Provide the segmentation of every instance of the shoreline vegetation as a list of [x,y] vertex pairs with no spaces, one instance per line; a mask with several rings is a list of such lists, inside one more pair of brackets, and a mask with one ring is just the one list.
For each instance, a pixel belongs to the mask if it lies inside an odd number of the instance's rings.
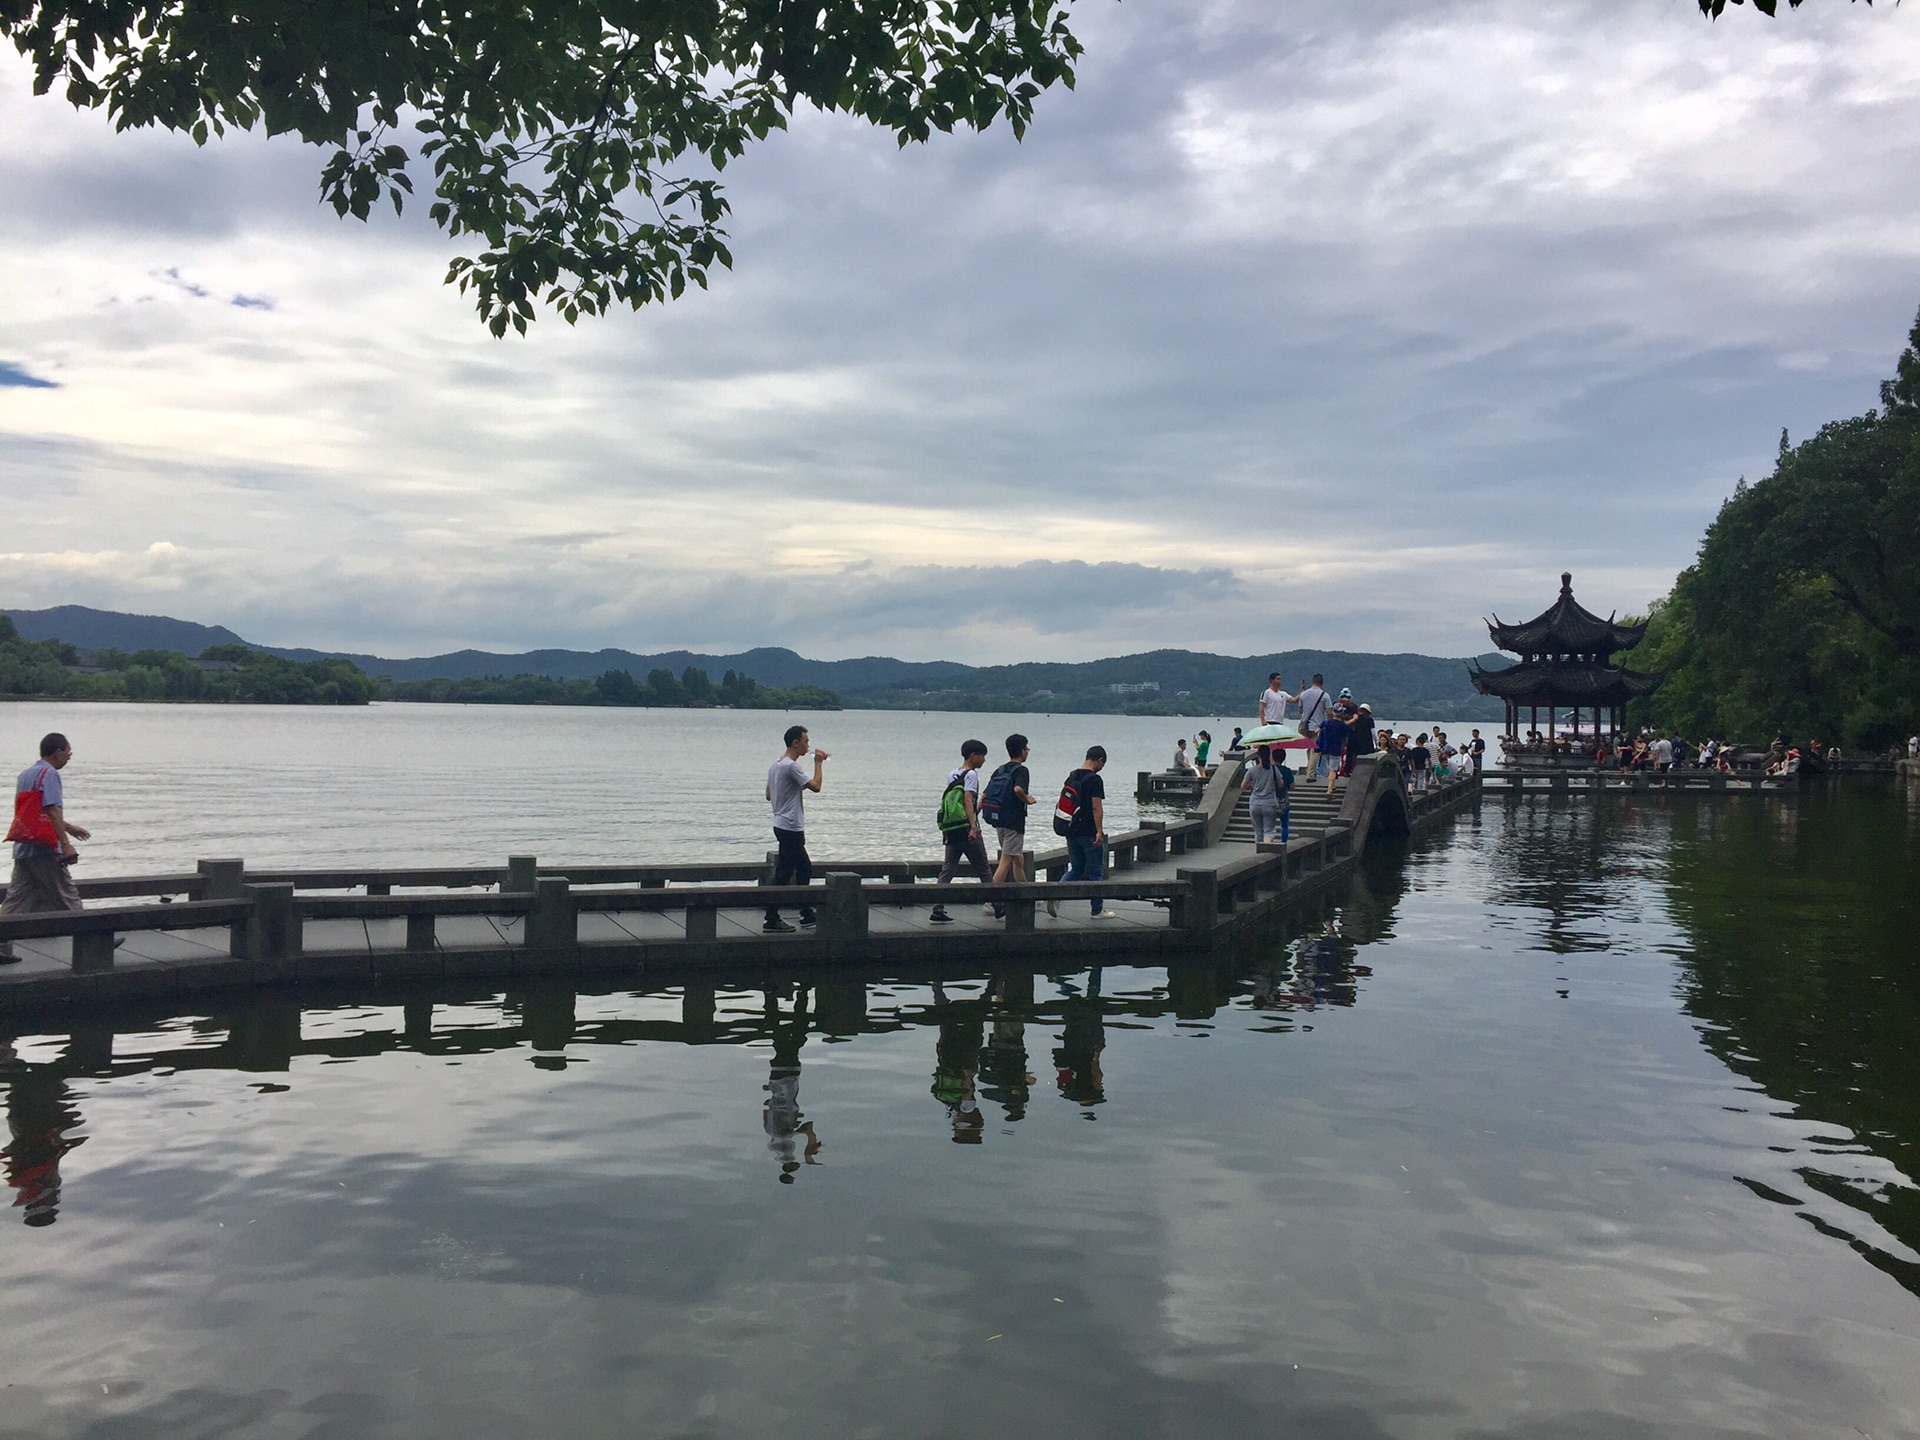
[[1651,607],[1647,634],[1634,653],[1637,667],[1667,673],[1660,690],[1628,712],[1630,723],[1694,736],[1724,736],[1762,747],[1778,735],[1794,740],[1817,736],[1856,755],[1898,748],[1920,728],[1920,322],[1917,316],[1893,378],[1881,385],[1881,406],[1852,419],[1831,422],[1796,447],[1783,429],[1775,472],[1753,485],[1742,478],[1704,534],[1695,563],[1679,574],[1670,593]]

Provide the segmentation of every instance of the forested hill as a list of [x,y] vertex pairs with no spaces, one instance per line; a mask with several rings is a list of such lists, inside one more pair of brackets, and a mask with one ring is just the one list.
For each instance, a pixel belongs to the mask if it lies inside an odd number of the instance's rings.
[[[715,677],[731,670],[777,689],[810,686],[835,691],[848,708],[865,708],[1250,715],[1268,672],[1279,669],[1292,690],[1316,670],[1336,689],[1346,685],[1381,711],[1435,718],[1493,717],[1500,711],[1470,689],[1463,660],[1420,655],[1298,650],[1243,658],[1172,649],[1078,663],[1034,663],[981,667],[946,661],[914,662],[880,656],[820,662],[779,647],[737,653],[540,650],[512,654],[466,650],[428,657],[395,659],[355,653],[253,646],[291,660],[347,659],[372,676],[400,681],[467,680],[528,675],[558,680],[595,680],[611,671],[624,671],[638,679],[660,669],[678,675],[691,667]],[[230,630],[153,616],[137,616],[73,606],[37,611],[8,611],[24,639],[64,639],[84,649],[169,648],[195,654],[206,645],[237,642]]]

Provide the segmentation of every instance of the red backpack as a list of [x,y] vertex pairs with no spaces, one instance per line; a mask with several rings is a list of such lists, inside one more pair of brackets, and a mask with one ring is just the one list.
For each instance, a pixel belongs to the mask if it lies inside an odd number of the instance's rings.
[[1063,786],[1054,811],[1053,827],[1056,834],[1063,837],[1071,834],[1081,806],[1081,795],[1070,778]]

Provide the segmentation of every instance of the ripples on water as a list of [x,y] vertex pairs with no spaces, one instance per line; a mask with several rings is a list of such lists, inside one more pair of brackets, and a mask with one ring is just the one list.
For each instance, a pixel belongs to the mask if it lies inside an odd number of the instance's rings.
[[1073,971],[663,977],[648,985],[247,997],[181,1016],[134,1015],[19,1034],[5,1068],[15,1223],[0,1228],[0,1309],[9,1339],[0,1431],[38,1436],[834,1435],[1813,1436],[1920,1432],[1920,1287],[1915,1286],[1915,931],[1920,822],[1900,794],[1855,788],[1786,801],[1489,800],[1428,841],[1373,856],[1350,890],[1227,963]]

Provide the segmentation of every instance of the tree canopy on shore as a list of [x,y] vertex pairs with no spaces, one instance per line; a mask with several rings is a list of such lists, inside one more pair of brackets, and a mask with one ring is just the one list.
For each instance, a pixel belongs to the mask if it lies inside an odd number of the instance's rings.
[[32,643],[21,638],[11,618],[0,614],[0,697],[273,704],[365,705],[375,696],[375,682],[349,661],[332,658],[301,662],[233,644],[205,649],[197,661],[180,652],[155,650],[83,652],[66,641],[51,638]]
[[321,171],[321,196],[341,214],[365,220],[384,199],[398,212],[413,189],[410,145],[433,167],[432,219],[455,240],[470,236],[480,252],[452,260],[447,280],[471,292],[493,334],[525,329],[542,301],[566,319],[676,297],[730,261],[718,172],[804,105],[848,113],[894,133],[901,146],[958,128],[984,129],[1002,116],[1022,136],[1043,89],[1072,82],[1080,45],[1066,26],[1067,0],[500,0],[450,7],[414,0],[233,0],[213,7],[160,0],[0,0],[0,28],[34,65],[36,94],[59,88],[75,107],[105,109],[120,130],[156,125],[190,134],[200,144],[229,130],[289,134],[332,151]]
[[1800,740],[1815,736],[1854,748],[1880,749],[1920,727],[1920,317],[1893,376],[1881,389],[1882,407],[1826,427],[1797,447],[1783,434],[1776,471],[1756,485],[1740,484],[1707,531],[1697,559],[1654,610],[1636,664],[1669,672],[1646,717],[1693,735],[1724,735],[1762,744],[1781,731]]

